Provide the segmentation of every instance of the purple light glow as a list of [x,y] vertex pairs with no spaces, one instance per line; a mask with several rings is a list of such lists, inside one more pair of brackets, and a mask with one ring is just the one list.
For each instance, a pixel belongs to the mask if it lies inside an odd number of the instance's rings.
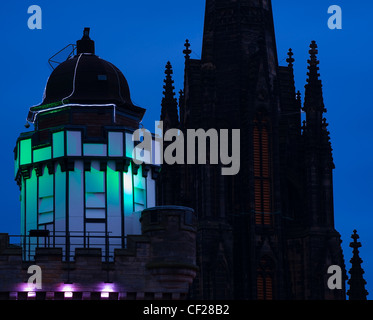
[[73,297],[74,287],[72,284],[63,284],[62,286],[62,290],[60,291],[64,292],[64,297],[67,298],[71,298]]
[[110,292],[114,292],[114,285],[110,283],[111,284],[107,283],[105,283],[102,285],[101,292],[101,298],[106,299],[110,298],[109,297]]
[[32,283],[22,283],[20,287],[20,291],[25,292],[27,292],[27,298],[35,298],[36,296],[36,285]]
[[36,295],[36,291],[35,293],[36,287],[36,285],[31,283],[25,283],[21,285],[21,291],[26,292],[28,293],[28,297],[35,297]]

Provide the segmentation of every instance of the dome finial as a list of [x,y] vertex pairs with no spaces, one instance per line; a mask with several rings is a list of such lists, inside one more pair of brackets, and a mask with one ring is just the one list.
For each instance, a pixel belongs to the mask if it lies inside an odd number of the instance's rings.
[[84,28],[83,35],[83,39],[87,39],[90,40],[89,33],[90,33],[90,29],[91,28],[88,27]]
[[83,35],[82,39],[77,41],[77,55],[85,53],[90,54],[95,54],[95,44],[93,40],[92,41],[89,35],[90,33],[90,28],[86,27],[85,29],[84,27]]

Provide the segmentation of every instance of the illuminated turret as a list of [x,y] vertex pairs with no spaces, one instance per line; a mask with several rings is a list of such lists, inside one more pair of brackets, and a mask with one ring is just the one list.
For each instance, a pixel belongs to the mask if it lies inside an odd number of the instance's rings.
[[49,235],[50,245],[61,244],[65,249],[67,260],[77,246],[87,247],[93,244],[100,245],[107,256],[115,248],[124,247],[126,234],[141,234],[139,218],[142,210],[155,205],[155,184],[152,173],[159,168],[149,164],[135,165],[132,160],[133,143],[132,136],[133,132],[138,129],[145,111],[131,102],[129,87],[125,78],[118,68],[95,55],[94,43],[89,36],[89,29],[85,28],[83,39],[77,42],[77,54],[59,65],[52,73],[48,81],[42,103],[31,108],[27,120],[34,124],[35,131],[22,133],[18,139],[15,151],[15,177],[21,191],[21,234],[27,237],[32,229],[32,235],[40,236],[37,243],[36,238],[24,238],[25,255],[32,255],[35,248],[29,241],[43,245],[45,240],[40,235]]

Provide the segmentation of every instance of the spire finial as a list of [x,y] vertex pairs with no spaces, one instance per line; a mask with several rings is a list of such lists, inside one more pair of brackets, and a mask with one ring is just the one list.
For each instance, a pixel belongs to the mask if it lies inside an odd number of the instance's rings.
[[174,90],[175,89],[173,85],[174,81],[172,78],[173,70],[172,71],[172,66],[170,61],[168,61],[165,68],[167,69],[165,71],[166,77],[164,81],[165,85],[162,87],[166,90],[162,93],[165,95],[165,98],[172,99],[173,99],[174,95],[175,95]]
[[354,241],[350,243],[350,247],[355,248],[353,249],[357,249],[361,247],[361,243],[357,241],[360,238],[358,234],[357,235],[357,230],[354,230],[353,232],[353,236],[352,234],[351,237]]
[[168,61],[165,68],[165,72],[166,76],[164,80],[164,84],[163,88],[164,88],[162,101],[161,120],[166,121],[168,126],[172,127],[176,127],[178,124],[178,120],[177,101],[175,97],[175,93],[174,91],[175,87],[173,86],[174,82],[172,78],[173,71],[172,66],[170,61]]
[[294,54],[291,48],[289,48],[288,55],[288,59],[287,57],[286,62],[288,62],[288,66],[292,68],[293,66],[293,62],[294,64],[295,59],[293,58]]
[[173,73],[172,66],[170,61],[168,61],[165,68],[166,68],[165,73],[169,78]]
[[310,45],[310,49],[309,51],[310,55],[310,59],[308,61],[307,83],[305,87],[306,88],[305,95],[304,110],[307,112],[312,110],[318,112],[317,118],[313,119],[317,122],[313,124],[317,126],[321,125],[322,119],[322,113],[326,111],[323,100],[322,83],[320,79],[319,80],[320,74],[318,73],[319,69],[319,62],[317,58],[318,51],[316,41],[312,41]]
[[190,58],[190,54],[193,52],[190,50],[190,46],[191,46],[188,39],[186,39],[184,46],[185,46],[185,50],[182,52],[185,54],[185,58],[188,60]]
[[310,45],[310,49],[309,51],[310,55],[310,59],[308,61],[309,66],[308,67],[309,72],[308,73],[309,79],[315,79],[317,80],[320,75],[318,73],[319,68],[318,66],[320,62],[319,61],[317,58],[318,51],[318,47],[316,41],[312,41]]
[[350,259],[351,264],[351,268],[349,272],[351,276],[349,282],[347,283],[351,286],[347,292],[348,297],[349,295],[349,300],[367,300],[366,295],[367,297],[368,293],[365,289],[366,282],[363,277],[364,271],[361,265],[363,261],[360,257],[358,248],[361,248],[361,243],[357,241],[360,238],[355,229],[351,237],[354,241],[350,243],[350,247],[353,248],[353,256],[351,260]]

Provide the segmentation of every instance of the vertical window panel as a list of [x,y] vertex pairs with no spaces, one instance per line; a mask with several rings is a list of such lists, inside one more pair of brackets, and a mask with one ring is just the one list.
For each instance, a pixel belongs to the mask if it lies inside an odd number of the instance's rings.
[[123,138],[123,133],[121,132],[109,132],[108,136],[109,140],[108,150],[109,152],[109,156],[114,157],[122,157],[123,155],[123,145],[124,147]]
[[68,131],[66,132],[67,138],[67,155],[70,156],[80,156],[82,155],[81,148],[81,132],[79,131]]
[[99,161],[93,161],[91,167],[91,171],[85,171],[85,213],[87,219],[105,219],[106,211],[105,213],[106,205],[106,195],[105,176],[105,172],[99,171]]
[[263,300],[265,299],[264,290],[264,281],[263,276],[259,274],[257,277],[257,299],[259,300]]
[[273,284],[274,268],[274,264],[271,258],[267,257],[263,257],[260,261],[259,265],[257,269],[257,299],[260,300],[273,300]]
[[259,225],[272,225],[272,202],[271,179],[271,166],[270,145],[268,129],[269,124],[267,119],[259,119],[263,116],[259,114],[258,119],[254,122],[253,137],[253,148],[254,182],[255,222]]
[[32,154],[31,143],[31,139],[27,139],[25,140],[21,140],[20,143],[20,165],[28,164],[32,162]]
[[53,133],[53,139],[52,137],[53,143],[53,158],[63,157],[64,155],[64,131],[61,131]]
[[44,174],[38,178],[38,221],[39,225],[41,224],[52,223],[54,218],[53,219],[54,205],[54,185],[53,187],[54,182],[53,175],[48,174],[48,169],[44,168]]

